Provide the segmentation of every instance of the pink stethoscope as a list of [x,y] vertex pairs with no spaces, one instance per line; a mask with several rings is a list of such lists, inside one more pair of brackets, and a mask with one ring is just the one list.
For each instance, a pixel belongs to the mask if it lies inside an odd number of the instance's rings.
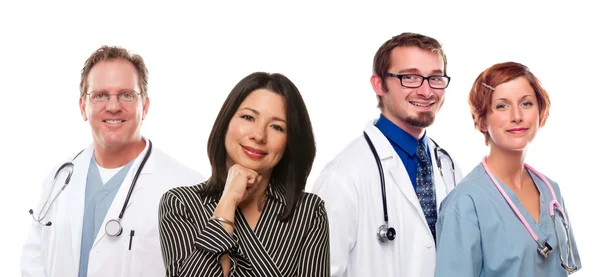
[[[575,272],[578,268],[576,264],[573,255],[571,240],[571,236],[569,229],[568,221],[563,208],[558,202],[553,188],[544,176],[527,164],[525,162],[524,166],[540,178],[548,188],[552,196],[552,200],[550,202],[549,212],[552,219],[557,241],[560,259],[562,267],[566,269],[569,274]],[[520,212],[497,181],[495,177],[490,171],[486,162],[486,157],[483,157],[482,165],[486,172],[506,201],[528,231],[534,240],[539,245],[538,252],[546,258],[548,254],[552,249],[552,248],[547,242],[542,245],[538,237]],[[567,262],[563,257],[555,216],[555,210],[558,210],[563,219],[563,226],[565,229],[567,237]],[[573,266],[569,266],[568,263],[569,259],[573,262]]]

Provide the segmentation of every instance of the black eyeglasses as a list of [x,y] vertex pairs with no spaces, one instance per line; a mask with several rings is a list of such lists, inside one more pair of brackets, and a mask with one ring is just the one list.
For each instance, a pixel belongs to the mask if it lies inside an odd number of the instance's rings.
[[426,77],[421,75],[415,74],[401,74],[385,73],[384,76],[388,77],[392,77],[396,78],[400,80],[402,86],[409,88],[417,88],[421,87],[424,81],[427,80],[430,87],[434,89],[444,89],[448,87],[450,80],[450,76],[435,75]]

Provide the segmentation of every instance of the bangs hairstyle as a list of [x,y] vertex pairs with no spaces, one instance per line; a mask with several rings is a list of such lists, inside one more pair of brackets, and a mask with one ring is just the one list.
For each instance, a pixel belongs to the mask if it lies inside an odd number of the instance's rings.
[[259,89],[265,89],[282,96],[284,100],[287,121],[287,141],[284,153],[281,159],[273,169],[270,181],[270,186],[275,186],[285,195],[286,203],[285,208],[279,216],[279,220],[288,221],[293,214],[296,204],[302,196],[316,153],[316,146],[311,123],[307,109],[298,89],[288,78],[281,74],[275,73],[255,72],[242,79],[232,90],[223,104],[214,124],[208,140],[207,150],[212,172],[211,176],[201,190],[203,195],[219,199],[222,194],[227,179],[228,169],[226,163],[228,155],[225,146],[225,137],[231,120],[241,104],[249,94]]
[[524,77],[528,82],[534,91],[538,103],[539,113],[540,127],[543,127],[549,115],[549,111],[551,103],[547,91],[542,87],[541,83],[534,74],[530,71],[528,67],[522,64],[514,62],[506,62],[496,64],[483,71],[476,79],[469,93],[469,104],[475,128],[485,135],[485,143],[488,144],[490,138],[488,133],[483,131],[482,127],[485,123],[487,113],[491,111],[491,107],[493,90],[485,86],[487,85],[494,88],[502,84],[513,80],[520,77]]
[[[384,74],[389,70],[391,62],[391,51],[397,47],[408,47],[413,46],[421,49],[430,51],[434,53],[438,53],[443,59],[443,70],[444,74],[447,74],[447,59],[440,43],[435,39],[431,37],[416,33],[406,32],[393,37],[380,46],[373,59],[373,74],[374,74],[383,80],[385,78]],[[388,91],[386,83],[382,81],[382,88],[384,91]],[[377,95],[378,101],[378,107],[381,108],[381,97]]]

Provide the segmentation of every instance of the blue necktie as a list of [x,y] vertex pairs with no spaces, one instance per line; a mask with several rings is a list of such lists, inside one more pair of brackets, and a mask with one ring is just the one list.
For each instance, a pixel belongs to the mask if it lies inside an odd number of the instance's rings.
[[435,225],[437,220],[436,197],[433,177],[432,166],[424,144],[419,142],[416,152],[418,163],[416,179],[416,193],[430,230],[435,241],[436,235]]

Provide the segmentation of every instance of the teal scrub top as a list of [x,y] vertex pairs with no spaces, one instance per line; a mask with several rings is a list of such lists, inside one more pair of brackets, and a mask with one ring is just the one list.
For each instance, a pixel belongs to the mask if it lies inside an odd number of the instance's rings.
[[[537,250],[539,246],[496,187],[480,163],[449,194],[441,203],[436,227],[437,235],[437,252],[435,277],[458,276],[507,277],[520,276],[568,276],[567,271],[561,265],[555,230],[549,212],[550,203],[552,196],[545,183],[535,174],[528,170],[540,194],[540,221],[538,225],[518,199],[515,193],[498,179],[496,179],[543,244],[547,242],[553,249],[545,259]],[[565,211],[569,225],[572,249],[576,264],[580,270],[581,263],[571,222],[569,218],[557,183],[544,176],[549,181],[559,202]],[[566,259],[567,245],[566,232],[558,211],[556,221],[564,259]]]

